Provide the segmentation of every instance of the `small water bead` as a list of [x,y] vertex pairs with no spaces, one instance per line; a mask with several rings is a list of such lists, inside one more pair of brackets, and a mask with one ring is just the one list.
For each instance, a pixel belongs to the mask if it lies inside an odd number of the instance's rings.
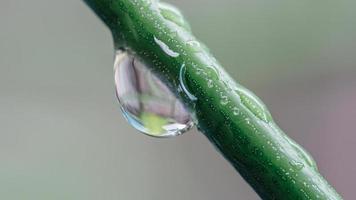
[[[231,76],[227,74],[227,72],[223,69],[219,69],[219,76],[227,91],[230,92],[234,91],[237,86],[237,85],[234,81]],[[238,93],[235,94],[239,95]],[[240,99],[241,101],[241,98]]]
[[229,102],[229,100],[227,96],[222,93],[221,94],[220,99],[220,103],[223,105],[227,105]]
[[171,22],[188,31],[192,30],[191,29],[190,26],[181,13],[176,7],[167,3],[161,2],[158,4],[161,15],[167,20]]
[[290,164],[293,168],[294,169],[297,171],[299,171],[303,169],[304,168],[304,164],[300,162],[296,161],[291,161],[289,162]]
[[185,109],[183,105],[167,87],[164,83],[157,78],[145,65],[132,55],[124,51],[117,51],[114,68],[115,77],[116,93],[124,116],[132,126],[141,132],[154,137],[168,137],[182,134],[194,126],[190,113]]
[[190,100],[195,101],[197,100],[197,96],[196,98],[188,89],[185,77],[186,76],[185,72],[186,74],[186,68],[185,64],[183,64],[180,69],[179,79],[180,83],[180,87],[185,94]]
[[246,123],[250,125],[251,123],[250,119],[249,118],[245,118]]
[[206,71],[206,75],[208,76],[215,81],[218,81],[220,78],[220,73],[216,67],[212,65],[207,65],[209,66],[205,66],[207,67],[203,69]]
[[236,116],[240,115],[240,111],[239,108],[235,107],[232,109],[234,115]]
[[240,86],[235,89],[235,90],[240,97],[242,104],[247,108],[257,117],[265,122],[269,122],[272,121],[272,118],[267,108],[266,107],[259,98],[250,91],[241,86]]
[[170,48],[167,44],[155,37],[154,38],[154,42],[155,40],[156,44],[160,46],[160,47],[168,56],[173,57],[178,57],[180,54],[176,52],[171,49]]
[[286,139],[304,160],[307,164],[308,165],[316,170],[318,170],[318,168],[315,161],[311,155],[304,149],[298,144],[293,140],[287,137]]
[[201,50],[201,46],[200,42],[199,42],[195,40],[190,40],[185,43],[189,46],[187,47],[189,47],[193,49],[195,51],[201,51],[202,49]]

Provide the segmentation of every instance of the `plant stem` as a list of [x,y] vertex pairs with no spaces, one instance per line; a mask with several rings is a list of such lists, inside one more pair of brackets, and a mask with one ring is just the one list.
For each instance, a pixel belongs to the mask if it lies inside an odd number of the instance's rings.
[[191,111],[195,117],[200,131],[219,149],[222,154],[240,173],[259,195],[262,199],[293,200],[305,199],[309,200],[320,199],[338,200],[342,199],[319,173],[313,159],[309,154],[280,130],[273,120],[263,103],[251,92],[234,81],[208,51],[206,47],[197,41],[191,33],[188,24],[178,10],[171,6],[152,0],[84,0],[96,13],[112,31],[116,49],[125,49],[134,54],[150,67],[153,72],[168,85],[173,92],[178,96]]

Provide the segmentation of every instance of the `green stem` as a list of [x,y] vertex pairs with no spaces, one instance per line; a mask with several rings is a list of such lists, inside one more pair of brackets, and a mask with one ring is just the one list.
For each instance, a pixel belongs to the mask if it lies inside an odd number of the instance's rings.
[[176,8],[153,0],[84,0],[88,4],[112,31],[116,48],[125,49],[133,53],[149,66],[154,73],[167,84],[192,112],[196,118],[199,130],[219,149],[222,154],[240,173],[259,195],[263,199],[297,199],[329,199],[337,200],[342,199],[319,173],[313,160],[309,154],[280,130],[273,120],[263,103],[251,92],[235,82],[230,77],[202,44],[197,41],[191,33],[189,26]]

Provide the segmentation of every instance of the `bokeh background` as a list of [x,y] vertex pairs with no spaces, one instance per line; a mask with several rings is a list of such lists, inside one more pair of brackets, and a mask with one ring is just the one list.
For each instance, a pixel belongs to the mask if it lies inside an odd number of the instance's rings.
[[[216,151],[203,135],[194,130],[174,139],[153,139],[138,133],[126,123],[115,100],[112,68],[113,62],[113,47],[109,31],[80,0],[0,0],[0,199],[13,200],[126,200],[167,200],[193,199],[198,200],[235,199],[254,200],[259,198],[225,160]],[[182,9],[192,26],[194,32],[211,50],[231,74],[244,85],[251,89],[264,100],[279,125],[293,138],[309,150],[319,164],[319,169],[346,199],[353,199],[356,174],[356,130],[356,16],[354,0],[221,0],[169,0]]]

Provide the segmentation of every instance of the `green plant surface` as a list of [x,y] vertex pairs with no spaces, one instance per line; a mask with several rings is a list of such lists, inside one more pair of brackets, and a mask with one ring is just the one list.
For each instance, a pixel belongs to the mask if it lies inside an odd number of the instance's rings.
[[197,123],[198,128],[217,148],[221,153],[236,169],[261,197],[263,199],[278,199],[303,200],[326,199],[335,200],[342,199],[319,173],[314,161],[308,153],[280,130],[273,120],[265,105],[252,92],[235,82],[225,71],[209,52],[209,50],[192,35],[189,25],[178,10],[172,6],[151,0],[84,0],[88,4],[112,31],[115,48],[127,51],[141,59],[176,95],[192,113]]

